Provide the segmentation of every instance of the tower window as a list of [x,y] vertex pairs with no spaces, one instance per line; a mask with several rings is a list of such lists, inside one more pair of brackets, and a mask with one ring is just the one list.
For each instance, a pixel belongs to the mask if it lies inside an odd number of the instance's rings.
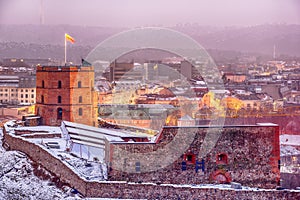
[[61,103],[62,101],[62,100],[61,96],[58,96],[58,103]]
[[79,108],[78,112],[80,117],[81,115],[82,117],[82,108]]
[[41,103],[44,103],[44,97],[45,96],[41,95]]
[[44,80],[42,80],[42,88],[44,88],[45,87]]
[[78,88],[81,88],[82,86],[82,85],[81,81],[78,81]]
[[62,88],[62,82],[60,81],[58,81],[58,88]]
[[62,108],[57,108],[57,120],[62,120],[62,116],[63,112]]
[[82,96],[79,96],[79,103],[82,103]]

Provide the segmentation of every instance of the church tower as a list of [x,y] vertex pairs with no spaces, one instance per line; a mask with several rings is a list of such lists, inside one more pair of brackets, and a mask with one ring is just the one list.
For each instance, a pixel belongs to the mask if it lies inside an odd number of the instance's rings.
[[94,70],[93,66],[38,66],[36,74],[36,114],[42,117],[42,125],[59,126],[62,120],[93,126],[97,126],[97,95],[94,89]]

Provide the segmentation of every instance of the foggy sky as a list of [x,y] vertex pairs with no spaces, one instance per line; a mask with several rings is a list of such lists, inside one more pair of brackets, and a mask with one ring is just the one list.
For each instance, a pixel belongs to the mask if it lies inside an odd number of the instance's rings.
[[196,23],[200,25],[222,26],[241,25],[245,26],[269,23],[277,23],[300,24],[300,1],[296,0],[184,0],[181,1],[177,0],[0,0],[0,24],[40,24],[41,1],[43,1],[44,20],[45,24],[66,24],[75,25],[98,26],[128,27],[147,26],[173,26],[179,24],[192,23]]

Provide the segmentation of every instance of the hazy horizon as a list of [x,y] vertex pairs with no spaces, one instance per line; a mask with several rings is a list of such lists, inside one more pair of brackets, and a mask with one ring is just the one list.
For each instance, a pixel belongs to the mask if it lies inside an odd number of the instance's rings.
[[262,1],[256,0],[249,1],[231,0],[224,1],[214,0],[209,1],[199,0],[191,0],[187,2],[182,1],[166,0],[162,1],[156,0],[151,1],[133,0],[114,0],[110,1],[96,0],[89,0],[85,1],[79,0],[28,0],[24,1],[20,0],[9,0],[11,1],[0,0],[0,24],[34,24],[57,25],[99,26],[120,27],[160,26],[174,26],[182,24],[195,24],[207,26],[252,26],[262,24],[300,24],[300,1],[294,0],[287,1],[281,0],[266,0]]

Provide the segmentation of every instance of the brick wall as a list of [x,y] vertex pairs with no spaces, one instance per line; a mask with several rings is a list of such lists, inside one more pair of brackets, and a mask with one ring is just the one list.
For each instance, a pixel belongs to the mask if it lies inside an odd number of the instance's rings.
[[35,162],[42,166],[49,171],[57,176],[60,180],[62,182],[75,188],[85,196],[88,197],[117,198],[136,198],[159,199],[235,199],[284,199],[282,200],[296,199],[300,199],[300,192],[290,191],[283,191],[269,190],[265,191],[239,190],[235,190],[207,188],[201,188],[182,186],[158,185],[149,183],[147,184],[130,183],[124,182],[95,182],[87,181],[81,178],[58,159],[54,157],[45,150],[40,147],[21,138],[7,134],[4,132],[3,144],[8,144],[11,150],[18,150],[25,153]]
[[[68,121],[80,123],[92,126],[96,126],[97,112],[97,95],[94,89],[94,68],[91,66],[88,67],[66,66],[61,67],[53,66],[45,67],[37,67],[36,86],[37,86],[36,95],[36,114],[42,116],[43,124],[48,125],[60,126],[61,120],[57,118],[57,109],[62,107],[62,119]],[[58,103],[58,96],[61,96],[61,103]],[[79,109],[82,108],[82,115],[79,115]],[[79,97],[81,97],[81,102],[79,102]],[[59,80],[61,84],[59,88]],[[42,103],[42,95],[44,99]]]

